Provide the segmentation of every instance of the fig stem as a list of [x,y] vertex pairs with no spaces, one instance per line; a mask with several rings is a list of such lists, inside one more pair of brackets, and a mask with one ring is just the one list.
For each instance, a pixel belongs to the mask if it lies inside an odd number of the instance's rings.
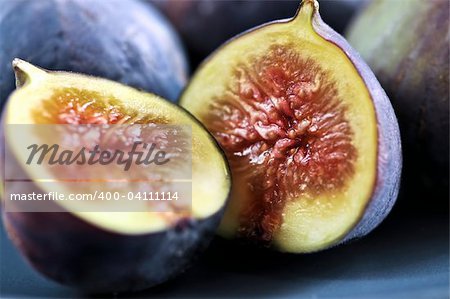
[[319,11],[319,4],[317,0],[303,0],[300,5],[294,18],[293,17],[293,22],[303,26],[307,25],[312,23],[312,16]]
[[15,75],[16,87],[19,88],[30,82],[32,77],[42,76],[42,75],[46,74],[46,71],[18,58],[16,58],[12,61],[12,65]]

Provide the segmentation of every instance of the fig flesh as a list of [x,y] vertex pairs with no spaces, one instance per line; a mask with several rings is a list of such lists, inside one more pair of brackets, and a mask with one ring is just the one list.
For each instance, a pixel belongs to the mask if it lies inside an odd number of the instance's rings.
[[116,81],[151,92],[172,101],[176,101],[187,80],[188,66],[183,48],[177,35],[169,22],[153,7],[135,0],[90,1],[78,0],[53,0],[31,1],[24,0],[10,1],[5,0],[1,2],[0,19],[0,72],[4,75],[0,76],[0,102],[2,106],[10,93],[14,90],[14,77],[9,68],[9,62],[18,57],[45,68],[53,70],[63,70],[77,72],[105,78]]
[[371,71],[342,37],[325,24],[318,15],[318,1],[304,0],[295,18],[271,23],[256,28],[227,42],[202,64],[183,94],[180,103],[204,123],[224,149],[231,166],[233,181],[231,200],[219,229],[221,235],[230,238],[237,238],[289,252],[301,253],[320,250],[366,234],[376,227],[390,211],[397,197],[401,167],[401,148],[398,124],[388,98]]
[[[19,88],[12,93],[5,108],[2,121],[5,128],[5,147],[12,150],[16,158],[21,140],[9,133],[8,126],[18,124],[30,124],[35,127],[41,124],[71,124],[77,126],[85,124],[116,124],[120,122],[148,124],[173,124],[190,126],[192,132],[192,156],[190,162],[192,166],[192,203],[179,205],[176,209],[160,211],[148,210],[114,212],[99,210],[85,212],[72,209],[72,203],[55,202],[61,212],[35,212],[2,210],[2,216],[8,235],[33,267],[53,280],[94,293],[140,290],[162,282],[181,272],[191,263],[193,258],[207,246],[219,224],[230,187],[230,181],[227,164],[220,149],[210,134],[189,114],[181,108],[155,95],[142,92],[121,84],[103,79],[72,73],[45,71],[17,58],[13,63]],[[22,168],[27,178],[33,182],[31,187],[20,192],[48,193],[56,190],[47,190],[35,173]],[[64,191],[65,184],[55,185]]]
[[[390,98],[399,119],[404,149],[404,170],[400,206],[402,211],[421,211],[428,210],[448,214],[449,198],[449,44],[450,37],[449,16],[449,1],[443,0],[421,1],[414,0],[410,1],[374,1],[361,12],[351,25],[347,34],[349,42],[358,50],[377,76]],[[426,197],[427,203],[423,204]]]

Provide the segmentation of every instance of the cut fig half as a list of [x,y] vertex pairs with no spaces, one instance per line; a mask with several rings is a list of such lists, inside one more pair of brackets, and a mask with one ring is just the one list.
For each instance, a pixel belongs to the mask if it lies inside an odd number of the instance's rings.
[[290,252],[310,252],[320,250],[366,234],[376,227],[391,210],[398,193],[401,165],[401,151],[398,124],[389,100],[372,72],[345,40],[322,21],[318,12],[318,1],[304,0],[294,18],[266,24],[238,36],[222,46],[200,66],[182,96],[180,104],[196,116],[211,132],[223,148],[228,158],[233,176],[231,200],[219,230],[221,235],[228,238],[236,238]]
[[[14,242],[34,267],[56,281],[94,292],[126,291],[146,288],[164,281],[185,269],[198,252],[205,248],[213,236],[221,218],[230,188],[229,169],[221,150],[214,139],[195,118],[181,108],[157,96],[108,80],[72,73],[46,71],[16,58],[12,63],[16,74],[18,88],[10,97],[3,115],[5,146],[18,161],[22,161],[20,152],[26,142],[32,143],[42,137],[31,134],[20,136],[11,134],[13,125],[70,125],[78,129],[85,125],[164,126],[187,127],[189,135],[180,128],[169,132],[184,138],[169,141],[167,131],[154,136],[155,143],[166,144],[167,150],[174,146],[183,153],[183,146],[189,147],[191,157],[171,155],[172,161],[187,161],[190,177],[180,179],[188,182],[190,201],[175,204],[159,211],[146,209],[147,202],[141,204],[142,209],[130,211],[126,210],[115,212],[101,209],[101,202],[97,210],[83,211],[76,210],[73,201],[54,201],[62,212],[9,212],[3,209],[3,219],[8,232]],[[68,192],[66,180],[57,180],[65,174],[58,170],[40,167],[39,172],[22,168],[22,175],[32,182],[32,189],[11,191],[30,193]],[[148,187],[153,181],[162,190],[167,190],[169,182],[165,177],[169,172],[159,172],[157,167],[138,170],[139,177],[124,177],[125,181],[138,182],[142,189],[122,189],[122,195],[129,199],[128,192],[153,191]],[[90,166],[77,172],[72,178],[84,178],[85,190],[94,191],[98,179],[109,181],[110,170],[102,172],[101,167]],[[116,143],[127,141],[129,136],[124,131]],[[175,176],[181,168],[172,167],[168,171]],[[53,184],[50,189],[45,183],[52,177]],[[182,144],[169,144],[181,140],[187,140]],[[52,138],[62,142],[58,135]],[[23,136],[29,136],[25,142]]]

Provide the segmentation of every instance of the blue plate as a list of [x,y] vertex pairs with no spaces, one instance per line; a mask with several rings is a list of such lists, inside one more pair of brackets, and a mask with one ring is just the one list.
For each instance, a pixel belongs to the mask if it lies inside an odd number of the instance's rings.
[[[396,216],[387,219],[381,226],[366,238],[335,248],[314,254],[302,255],[281,254],[262,250],[251,250],[219,239],[215,240],[210,248],[193,267],[174,280],[150,290],[132,294],[113,294],[119,298],[178,297],[245,297],[302,298],[401,298],[409,299],[418,298],[449,298],[449,228],[448,215],[431,218]],[[86,297],[86,295],[47,280],[33,270],[23,259],[9,241],[3,229],[1,229],[1,297],[16,298],[22,297],[45,298],[71,298]]]

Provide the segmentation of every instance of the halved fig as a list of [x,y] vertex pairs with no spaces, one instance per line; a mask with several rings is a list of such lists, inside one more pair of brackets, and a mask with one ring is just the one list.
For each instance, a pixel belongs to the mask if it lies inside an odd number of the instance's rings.
[[[27,259],[38,271],[61,283],[70,285],[92,292],[111,292],[143,289],[165,281],[184,270],[196,255],[206,247],[218,226],[230,188],[230,181],[227,163],[213,137],[188,113],[181,108],[152,94],[142,92],[115,82],[73,73],[45,71],[17,58],[13,63],[19,88],[10,96],[3,117],[6,150],[12,151],[13,157],[19,157],[17,148],[25,141],[19,136],[12,136],[9,128],[17,124],[29,124],[35,126],[43,124],[69,124],[73,126],[118,124],[165,125],[188,126],[192,135],[190,164],[192,168],[190,184],[193,203],[182,203],[160,211],[142,209],[138,211],[120,211],[114,212],[101,210],[89,211],[74,210],[75,206],[68,202],[54,202],[60,212],[48,211],[42,212],[8,211],[6,203],[9,198],[4,198],[3,220],[9,236]],[[13,191],[29,194],[33,192],[44,194],[57,190],[49,189],[42,178],[47,171],[36,173],[24,168],[20,169],[33,186],[16,191],[13,184],[9,182]],[[70,182],[58,179],[52,186],[63,193]],[[96,183],[88,178],[86,188],[90,190]],[[96,177],[107,180],[107,175],[96,172]],[[160,176],[160,187],[166,187],[164,176]],[[155,172],[144,172],[144,179],[150,178]],[[53,178],[54,173],[49,169],[50,176],[43,179]],[[163,143],[165,135],[157,136]]]
[[401,168],[401,148],[398,124],[389,100],[372,72],[345,40],[322,21],[318,12],[318,1],[304,0],[295,18],[263,25],[235,38],[218,49],[198,70],[182,96],[180,104],[194,114],[212,133],[224,149],[230,164],[233,180],[231,200],[219,229],[220,235],[270,246],[281,251],[300,253],[320,250],[366,234],[376,227],[390,211],[397,197]]

